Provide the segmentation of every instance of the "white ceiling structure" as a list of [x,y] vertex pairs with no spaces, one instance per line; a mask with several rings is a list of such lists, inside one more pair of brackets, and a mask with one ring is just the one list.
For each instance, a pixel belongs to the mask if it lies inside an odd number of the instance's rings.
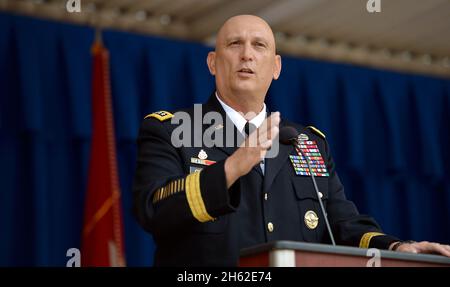
[[[217,30],[226,19],[236,14],[253,14],[263,17],[272,27],[276,36],[278,51],[283,54],[328,60],[409,72],[427,74],[450,78],[450,0],[379,0],[381,12],[368,13],[367,2],[374,3],[378,0],[178,0],[0,0],[0,10],[60,21],[89,25],[97,27],[118,29],[132,32],[198,41],[212,45]],[[73,10],[79,2],[81,11],[70,13],[67,9],[69,1]]]

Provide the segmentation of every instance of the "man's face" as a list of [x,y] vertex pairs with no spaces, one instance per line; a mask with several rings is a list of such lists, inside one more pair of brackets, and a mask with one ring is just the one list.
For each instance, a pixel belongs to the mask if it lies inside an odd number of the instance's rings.
[[208,56],[208,65],[212,74],[216,76],[216,84],[219,91],[230,91],[236,93],[249,93],[264,97],[269,87],[272,80],[278,78],[281,68],[281,57],[275,54],[275,43],[271,29],[263,20],[257,17],[245,15],[234,17],[227,21],[218,33],[215,53],[211,52]]

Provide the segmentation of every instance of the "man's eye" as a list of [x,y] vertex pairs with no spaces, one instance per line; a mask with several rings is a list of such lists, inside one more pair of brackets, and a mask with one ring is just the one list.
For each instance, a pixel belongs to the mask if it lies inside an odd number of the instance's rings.
[[263,49],[266,48],[266,44],[265,44],[262,42],[256,42],[252,45],[256,47],[255,48],[259,49]]
[[234,46],[239,44],[239,41],[234,41],[229,44],[230,46]]

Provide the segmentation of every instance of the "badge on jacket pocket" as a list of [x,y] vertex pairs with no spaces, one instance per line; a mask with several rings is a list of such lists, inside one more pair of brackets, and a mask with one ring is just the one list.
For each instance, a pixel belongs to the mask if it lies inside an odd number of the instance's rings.
[[304,217],[304,221],[306,226],[310,229],[315,229],[318,225],[319,219],[317,215],[314,211],[310,210],[309,210],[305,213]]

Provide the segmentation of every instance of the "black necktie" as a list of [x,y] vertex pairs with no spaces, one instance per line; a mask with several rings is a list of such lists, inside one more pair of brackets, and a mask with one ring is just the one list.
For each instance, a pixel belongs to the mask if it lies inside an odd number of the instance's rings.
[[[246,137],[248,137],[251,133],[257,129],[255,125],[254,124],[247,121],[244,127],[245,138]],[[264,163],[264,159],[262,159],[259,165],[260,171],[261,171],[263,176],[264,176],[264,169],[265,171]]]
[[244,132],[246,137],[248,137],[255,129],[256,131],[256,126],[252,123],[251,123],[248,121],[247,121],[244,127]]

